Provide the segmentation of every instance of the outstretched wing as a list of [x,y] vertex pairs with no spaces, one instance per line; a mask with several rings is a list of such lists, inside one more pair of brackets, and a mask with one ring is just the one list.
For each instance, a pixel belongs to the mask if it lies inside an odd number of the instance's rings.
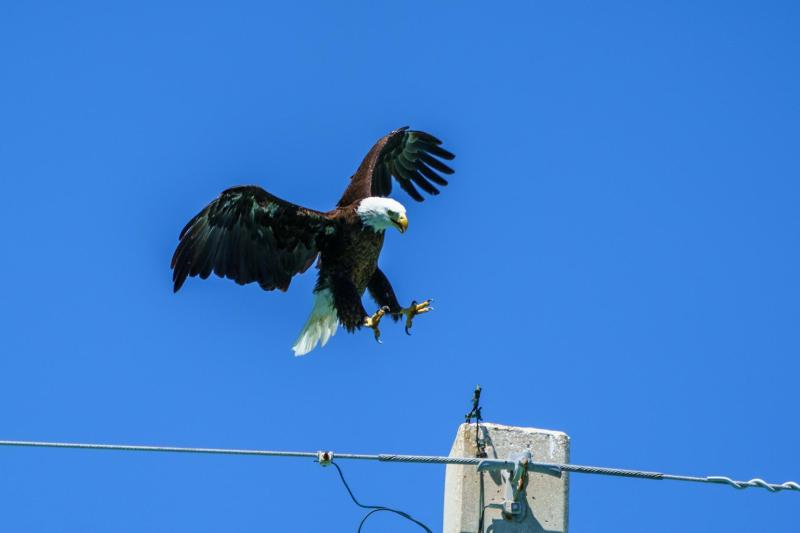
[[199,276],[204,280],[213,272],[221,277],[226,277],[242,284],[256,281],[264,290],[287,289],[293,276],[306,270],[312,265],[318,253],[321,240],[335,229],[335,222],[324,214],[292,204],[276,197],[257,186],[240,186],[227,189],[192,219],[180,233],[180,241],[172,259],[174,291],[178,291],[188,276]]
[[391,193],[393,175],[401,187],[415,200],[421,201],[425,200],[416,187],[432,195],[438,195],[439,191],[434,184],[444,186],[449,183],[440,174],[453,174],[453,170],[440,160],[454,160],[454,154],[440,147],[441,141],[428,133],[411,130],[404,127],[393,131],[378,141],[368,153],[351,179],[350,183],[338,203],[339,207],[350,205],[370,196],[387,196]]

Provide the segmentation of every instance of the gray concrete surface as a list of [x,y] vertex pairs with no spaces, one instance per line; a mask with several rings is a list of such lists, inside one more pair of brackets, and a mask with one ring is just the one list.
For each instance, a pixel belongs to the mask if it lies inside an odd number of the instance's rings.
[[[565,472],[560,478],[540,473],[530,472],[527,485],[520,498],[523,505],[522,516],[510,520],[503,517],[501,506],[505,495],[505,489],[499,472],[486,472],[479,474],[474,466],[447,465],[446,471],[443,533],[504,533],[567,532],[568,512],[568,476]],[[564,432],[481,423],[481,438],[485,441],[488,458],[507,459],[510,453],[528,450],[532,453],[533,461],[565,463],[569,462],[569,438]],[[475,438],[476,424],[461,424],[449,455],[455,457],[472,457],[476,455]],[[483,493],[484,510],[483,529],[479,531],[481,488],[481,475],[483,479]]]

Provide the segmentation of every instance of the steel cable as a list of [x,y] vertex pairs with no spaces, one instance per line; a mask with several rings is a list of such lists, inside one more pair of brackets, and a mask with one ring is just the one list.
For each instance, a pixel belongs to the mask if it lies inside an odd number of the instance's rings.
[[[770,483],[758,478],[740,482],[724,476],[688,476],[636,470],[560,463],[546,463],[530,461],[527,468],[531,471],[565,472],[659,480],[668,480],[720,484],[726,484],[736,489],[755,488],[762,488],[771,492],[788,491],[800,492],[800,484],[791,480],[778,484]],[[7,440],[0,440],[0,446],[21,447],[33,447],[148,452],[210,454],[282,457],[317,458],[320,452],[276,451],[267,450],[157,446],[77,443]],[[428,456],[389,454],[350,454],[336,453],[336,459],[364,460],[407,463],[461,465],[477,465],[488,459],[464,457]],[[514,465],[511,461],[491,460],[502,464],[502,468],[513,469]]]

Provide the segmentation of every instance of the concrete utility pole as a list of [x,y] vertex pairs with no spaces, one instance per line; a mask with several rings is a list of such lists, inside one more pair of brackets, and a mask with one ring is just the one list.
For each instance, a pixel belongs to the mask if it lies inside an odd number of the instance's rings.
[[460,426],[450,453],[450,457],[476,457],[482,447],[487,459],[516,460],[524,465],[514,473],[508,469],[496,469],[487,462],[488,470],[480,472],[473,466],[448,465],[446,471],[443,533],[502,533],[567,532],[568,504],[568,476],[565,472],[560,476],[530,471],[526,479],[524,464],[530,452],[530,460],[541,462],[569,463],[569,437],[563,432],[480,423],[480,433],[476,435],[476,424],[464,424]]

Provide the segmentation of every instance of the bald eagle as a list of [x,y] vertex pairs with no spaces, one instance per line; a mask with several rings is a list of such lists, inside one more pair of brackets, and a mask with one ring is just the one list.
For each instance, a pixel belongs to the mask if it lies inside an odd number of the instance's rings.
[[[307,354],[319,344],[325,345],[340,324],[350,333],[365,327],[373,330],[375,339],[380,341],[379,320],[387,314],[396,321],[404,317],[407,334],[415,316],[430,311],[430,299],[404,307],[400,305],[389,280],[377,265],[387,228],[403,233],[409,228],[405,206],[387,196],[392,192],[392,177],[410,197],[419,202],[425,200],[416,187],[431,195],[439,194],[437,187],[449,183],[441,175],[454,173],[442,160],[452,160],[455,155],[441,147],[441,141],[430,134],[402,127],[381,138],[368,152],[333,210],[320,212],[287,202],[254,185],[233,187],[224,191],[187,223],[181,232],[171,263],[175,293],[181,288],[187,277],[208,278],[211,273],[231,279],[241,285],[256,281],[263,290],[287,290],[293,276],[306,271],[317,259],[318,277],[313,293],[313,308],[293,347],[295,356]],[[380,308],[371,316],[366,312],[361,299],[367,289]]]

